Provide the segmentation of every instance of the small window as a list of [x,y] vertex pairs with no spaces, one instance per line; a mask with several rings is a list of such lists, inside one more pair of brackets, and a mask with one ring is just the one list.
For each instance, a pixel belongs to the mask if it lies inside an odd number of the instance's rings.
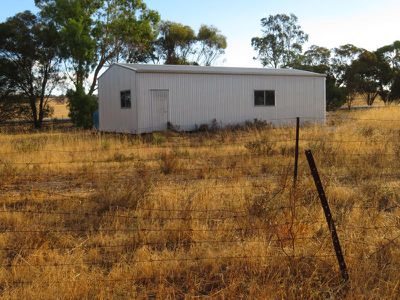
[[254,93],[254,105],[257,106],[275,106],[275,91],[271,90],[255,90]]
[[121,108],[124,109],[130,109],[131,107],[131,91],[129,90],[127,91],[122,91],[120,92]]

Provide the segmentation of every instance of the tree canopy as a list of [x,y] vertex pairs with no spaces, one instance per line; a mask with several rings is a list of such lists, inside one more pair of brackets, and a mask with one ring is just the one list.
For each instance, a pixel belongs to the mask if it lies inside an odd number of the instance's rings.
[[227,41],[225,36],[221,34],[217,28],[213,26],[202,25],[199,30],[197,35],[197,39],[199,44],[199,47],[197,59],[197,63],[201,65],[209,66],[219,57],[224,54],[227,47]]
[[93,94],[96,89],[97,79],[100,71],[105,65],[119,60],[140,61],[146,61],[149,55],[150,46],[156,35],[156,27],[159,21],[158,13],[149,9],[143,1],[135,0],[35,0],[36,5],[41,9],[42,16],[54,24],[61,35],[61,55],[65,60],[73,74],[71,78],[76,88],[84,87],[86,80],[93,71],[93,77],[90,84],[89,95]]
[[176,64],[181,65],[190,64],[210,66],[211,64],[223,54],[227,46],[226,36],[225,38],[216,27],[212,26],[202,25],[197,33],[189,26],[174,22],[167,21],[161,23],[159,30],[159,36],[155,44],[155,61],[167,64]]
[[173,22],[167,21],[161,23],[159,30],[159,37],[156,42],[157,61],[163,61],[167,64],[188,64],[190,55],[194,54],[194,45],[196,42],[196,35],[193,29],[189,26]]
[[279,14],[275,15],[270,15],[269,17],[261,19],[262,33],[264,34],[260,37],[256,37],[252,38],[251,43],[253,47],[258,53],[257,59],[259,59],[263,66],[267,66],[275,68],[284,67],[291,67],[298,61],[299,57],[302,53],[302,46],[308,39],[308,35],[304,33],[304,32],[298,24],[298,18],[293,14],[288,15],[284,14]]
[[60,60],[58,54],[59,35],[54,26],[28,11],[26,11],[8,19],[6,22],[0,24],[0,55],[1,73],[0,77],[3,84],[2,89],[3,106],[6,101],[10,102],[9,108],[13,106],[15,96],[17,95],[28,103],[30,110],[30,118],[33,122],[36,128],[40,128],[44,117],[49,114],[50,110],[48,104],[49,97],[56,86],[60,84],[63,78],[60,74],[59,64]]

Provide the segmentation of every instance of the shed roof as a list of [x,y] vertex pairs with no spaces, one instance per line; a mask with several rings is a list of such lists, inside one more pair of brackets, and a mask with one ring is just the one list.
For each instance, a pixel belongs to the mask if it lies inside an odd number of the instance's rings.
[[283,69],[261,68],[250,68],[228,67],[206,67],[202,66],[182,65],[162,65],[140,64],[134,64],[118,63],[114,64],[132,70],[139,73],[172,73],[195,74],[221,74],[244,75],[262,75],[285,76],[295,76],[318,77],[324,77],[327,75],[307,71],[292,69]]

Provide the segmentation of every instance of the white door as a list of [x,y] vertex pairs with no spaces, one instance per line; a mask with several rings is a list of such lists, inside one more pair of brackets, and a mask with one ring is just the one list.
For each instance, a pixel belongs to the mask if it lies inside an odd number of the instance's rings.
[[168,115],[169,90],[151,90],[151,108],[152,126],[154,131],[161,131],[167,129]]

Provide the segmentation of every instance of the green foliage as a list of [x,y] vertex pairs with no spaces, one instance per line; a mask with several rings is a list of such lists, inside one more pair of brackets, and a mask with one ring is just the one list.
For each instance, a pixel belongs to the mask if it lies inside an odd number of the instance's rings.
[[91,72],[95,72],[90,87],[89,94],[92,95],[96,88],[98,74],[105,64],[114,62],[118,59],[124,59],[131,62],[145,61],[149,59],[152,50],[151,46],[156,34],[155,30],[159,20],[159,15],[154,11],[148,9],[143,1],[120,0],[35,0],[36,5],[41,9],[41,14],[56,25],[62,37],[62,55],[75,75],[73,79],[76,90],[83,87],[86,80]]
[[400,74],[397,74],[393,77],[392,82],[390,87],[390,91],[387,97],[387,101],[388,103],[397,102],[397,103],[400,102]]
[[334,110],[342,106],[346,101],[347,95],[347,91],[344,87],[340,87],[340,86],[334,75],[332,71],[331,58],[331,51],[326,48],[314,45],[312,45],[300,58],[299,64],[294,65],[295,68],[308,71],[324,74],[326,74],[326,104],[327,110]]
[[383,59],[389,63],[391,68],[398,70],[400,70],[400,41],[396,41],[392,43],[394,44],[387,45],[380,48],[376,51],[377,55],[381,55]]
[[372,105],[379,95],[386,104],[400,99],[399,91],[400,87],[399,70],[398,66],[400,62],[400,43],[396,43],[386,46],[379,49],[375,52],[370,52],[350,44],[344,45],[330,50],[326,48],[313,45],[303,54],[293,67],[314,72],[326,74],[326,86],[327,108],[329,111],[335,109],[346,103],[350,110],[353,101],[358,94],[364,97],[367,105]]
[[88,0],[84,1],[76,0],[69,1],[65,0],[35,0],[36,5],[40,8],[42,17],[57,26],[57,30],[61,36],[60,43],[61,56],[67,61],[70,69],[74,71],[74,76],[73,81],[76,87],[82,87],[88,75],[95,60],[96,42],[91,36],[93,23],[91,18],[99,4],[99,0]]
[[197,63],[201,65],[210,66],[219,56],[224,54],[227,47],[226,37],[222,35],[216,27],[212,26],[202,25],[199,30],[197,35],[197,39],[200,45],[200,49],[198,52]]
[[329,49],[315,45],[313,45],[306,51],[305,51],[303,56],[301,57],[302,63],[308,66],[315,66],[313,67],[321,66],[325,66],[329,68],[330,64],[331,51]]
[[385,85],[381,85],[379,92],[381,97],[386,104],[389,104],[393,102],[400,102],[400,41],[396,41],[392,44],[379,48],[376,52],[377,57],[384,63],[387,63],[390,68],[390,78],[386,78],[389,82]]
[[167,21],[161,23],[159,30],[159,37],[155,44],[154,60],[158,62],[163,62],[167,64],[186,65],[190,64],[195,65],[203,65],[210,66],[217,58],[223,54],[227,46],[226,37],[222,35],[216,27],[212,26],[202,25],[199,30],[198,34],[196,35],[193,29],[189,26],[173,22]]
[[328,111],[332,111],[337,109],[344,105],[345,104],[348,97],[348,92],[346,88],[338,85],[336,79],[331,75],[327,75],[326,80],[326,107]]
[[333,48],[332,51],[333,56],[331,62],[331,66],[332,72],[338,82],[339,86],[343,86],[345,83],[345,74],[347,70],[353,61],[357,59],[359,55],[365,51],[364,49],[357,47],[351,44],[347,44],[341,46],[337,48]]
[[1,70],[0,77],[1,85],[0,92],[2,111],[7,113],[3,117],[8,118],[21,117],[25,118],[28,114],[27,112],[29,107],[29,119],[33,121],[35,128],[41,128],[44,117],[49,116],[51,112],[48,106],[48,100],[55,86],[61,82],[63,78],[59,73],[59,63],[58,50],[59,36],[53,25],[38,17],[27,10],[10,18],[5,22],[0,24],[0,64]]
[[371,106],[374,102],[377,96],[380,94],[386,98],[386,87],[389,83],[391,78],[391,72],[389,64],[380,58],[376,53],[365,51],[359,55],[358,59],[354,60],[348,69],[346,70],[345,77],[346,86],[350,89],[354,90],[355,92],[364,96],[366,101],[367,105]]
[[276,68],[281,67],[289,67],[295,64],[302,52],[302,46],[308,39],[308,35],[304,33],[299,25],[297,24],[298,18],[293,14],[288,15],[284,14],[278,14],[276,15],[271,15],[267,18],[261,19],[261,24],[263,29],[263,33],[262,37],[256,37],[252,38],[251,43],[253,47],[258,53],[257,59],[261,60],[262,65]]
[[70,112],[69,115],[72,121],[76,126],[88,129],[93,126],[93,120],[92,116],[98,106],[97,99],[96,97],[85,93],[83,89],[79,88],[77,91],[69,90],[67,93],[68,100],[68,104]]
[[196,36],[194,31],[191,27],[178,23],[166,21],[161,24],[159,29],[160,35],[156,43],[157,50],[158,54],[158,59],[161,59],[165,61],[165,64],[189,64],[189,56],[194,53],[193,47],[196,42]]

